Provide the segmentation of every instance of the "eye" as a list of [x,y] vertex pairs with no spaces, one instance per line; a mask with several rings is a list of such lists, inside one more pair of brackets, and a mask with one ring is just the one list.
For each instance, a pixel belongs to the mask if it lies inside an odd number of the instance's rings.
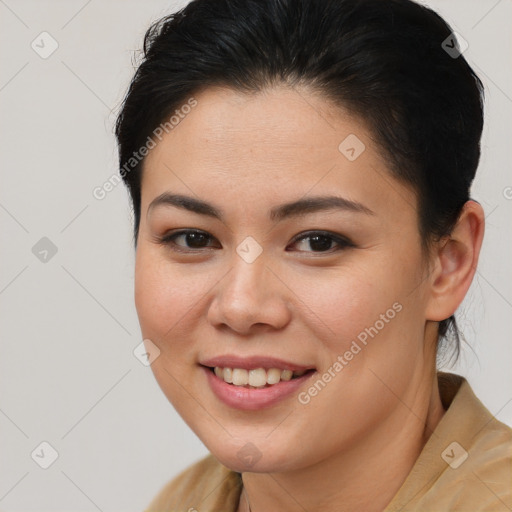
[[212,248],[220,248],[220,246],[214,237],[204,231],[188,229],[189,230],[182,230],[168,234],[159,239],[158,242],[164,245],[172,247],[170,248],[179,252],[194,252],[198,250]]
[[344,237],[325,231],[309,231],[311,232],[302,233],[295,238],[291,245],[295,245],[299,247],[299,252],[315,252],[320,253],[335,252],[354,246],[352,242]]
[[[345,237],[332,233],[324,231],[312,231],[299,234],[285,250],[290,251],[289,247],[296,246],[299,252],[330,253],[340,251],[349,247],[354,247],[353,243]],[[211,235],[206,232],[195,229],[185,229],[169,233],[158,239],[158,243],[165,245],[178,252],[189,253],[199,252],[203,249],[222,248],[217,240]]]

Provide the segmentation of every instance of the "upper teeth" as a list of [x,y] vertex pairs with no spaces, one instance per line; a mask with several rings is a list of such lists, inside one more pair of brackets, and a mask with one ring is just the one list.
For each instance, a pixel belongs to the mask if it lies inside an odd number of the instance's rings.
[[287,381],[295,377],[303,376],[306,370],[296,371],[273,368],[266,370],[262,368],[253,369],[249,370],[237,368],[229,368],[215,367],[214,370],[216,376],[222,379],[226,382],[239,386],[244,386],[263,387],[268,384],[269,385],[276,384],[282,380]]

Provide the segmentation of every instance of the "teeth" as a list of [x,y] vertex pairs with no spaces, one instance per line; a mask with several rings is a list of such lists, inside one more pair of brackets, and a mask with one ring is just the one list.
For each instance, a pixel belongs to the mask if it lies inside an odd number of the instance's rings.
[[281,380],[282,380],[286,381],[291,380],[293,373],[291,370],[283,370],[281,373]]
[[248,384],[254,387],[262,387],[266,385],[267,377],[266,371],[262,368],[257,368],[259,369],[254,369],[249,371]]
[[248,371],[244,369],[240,369],[236,368],[237,369],[233,369],[233,376],[232,380],[234,385],[243,386],[248,384],[249,377],[248,375]]
[[283,381],[288,381],[295,377],[299,377],[305,374],[307,370],[302,370],[294,372],[290,370],[282,370],[277,368],[273,368],[266,370],[262,368],[253,369],[249,370],[236,368],[227,368],[215,367],[214,372],[217,377],[224,380],[227,383],[233,384],[237,386],[247,386],[255,388],[262,388],[268,385],[273,385]]
[[[223,373],[223,377],[225,382],[228,383],[233,383],[233,370],[230,368],[224,368]],[[221,371],[223,370],[219,368]]]
[[270,385],[275,384],[279,382],[281,378],[281,370],[274,368],[268,370],[267,375],[267,383]]

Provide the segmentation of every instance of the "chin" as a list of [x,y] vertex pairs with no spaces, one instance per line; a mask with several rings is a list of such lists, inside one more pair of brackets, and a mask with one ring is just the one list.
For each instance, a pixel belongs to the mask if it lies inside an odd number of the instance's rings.
[[272,473],[290,470],[290,461],[284,463],[277,458],[274,453],[269,457],[265,457],[264,452],[256,448],[249,442],[245,446],[229,453],[224,449],[217,452],[211,451],[212,454],[225,466],[234,471],[241,473],[245,472],[262,473]]
[[272,442],[263,439],[259,441],[256,438],[252,441],[248,435],[246,440],[243,441],[239,438],[232,438],[227,442],[219,443],[217,439],[211,443],[203,442],[209,450],[223,465],[232,470],[239,472],[270,473],[286,471],[297,469],[301,466],[300,462],[290,457],[290,453],[295,453],[296,449],[274,439]]

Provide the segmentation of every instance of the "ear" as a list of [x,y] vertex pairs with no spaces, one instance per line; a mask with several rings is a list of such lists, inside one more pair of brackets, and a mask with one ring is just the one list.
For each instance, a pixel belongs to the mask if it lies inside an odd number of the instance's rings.
[[479,203],[471,200],[465,203],[456,225],[449,236],[441,239],[432,255],[433,261],[432,270],[429,278],[430,286],[426,312],[426,320],[441,321],[450,317],[456,310],[464,298],[471,284],[476,270],[484,233],[485,218],[483,209]]

